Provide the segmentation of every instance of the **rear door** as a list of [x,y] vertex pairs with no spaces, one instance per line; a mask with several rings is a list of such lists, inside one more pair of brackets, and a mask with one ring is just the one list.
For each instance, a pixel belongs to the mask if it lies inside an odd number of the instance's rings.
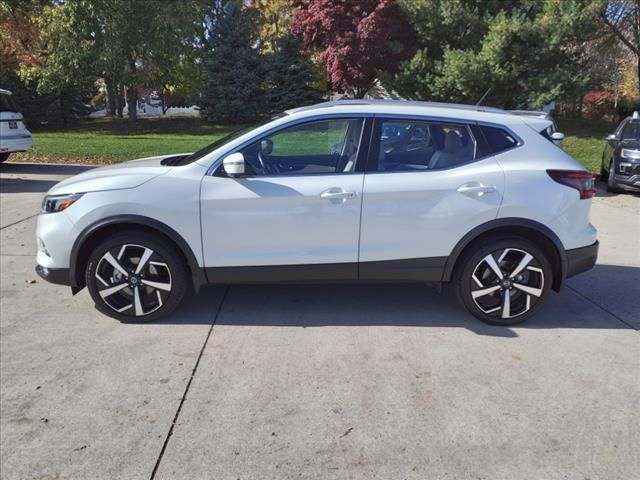
[[462,123],[398,118],[377,118],[375,124],[368,167],[365,177],[361,228],[359,277],[364,280],[400,280],[439,281],[447,258],[459,240],[474,227],[496,218],[504,193],[504,173],[492,156],[483,156],[485,143],[477,126]]

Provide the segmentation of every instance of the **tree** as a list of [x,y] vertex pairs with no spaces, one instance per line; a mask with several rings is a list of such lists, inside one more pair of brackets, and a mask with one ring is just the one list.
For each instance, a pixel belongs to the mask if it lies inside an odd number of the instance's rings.
[[383,70],[392,74],[402,60],[410,57],[413,53],[412,43],[413,35],[412,29],[395,0],[344,0],[339,2],[330,0],[297,0],[292,27],[292,31],[302,39],[304,48],[316,52],[318,61],[325,65],[328,76],[329,86],[336,91],[346,92],[360,99],[375,84],[379,71]]
[[287,34],[290,28],[294,0],[251,0],[251,5],[255,8],[259,15],[259,40],[262,52],[268,53],[276,51],[278,40]]
[[204,70],[205,84],[202,90],[201,113],[207,121],[227,123],[246,123],[254,120],[260,115],[263,92],[261,87],[262,79],[262,65],[258,50],[255,46],[255,35],[256,29],[255,16],[248,13],[239,0],[229,0],[228,2],[218,5],[210,15],[210,26],[204,61]]
[[[600,2],[602,5],[599,11],[599,18],[620,43],[625,47],[635,60],[637,77],[640,79],[640,0],[612,0],[614,1]],[[638,90],[640,93],[640,82],[638,82]]]
[[322,98],[323,93],[310,86],[315,80],[315,74],[313,64],[301,54],[299,41],[292,35],[286,35],[278,40],[275,45],[275,52],[271,54],[268,61],[266,78],[268,86],[266,96],[268,108],[271,113],[278,113],[291,108],[316,103]]
[[137,118],[138,89],[144,85],[166,85],[175,80],[175,65],[194,48],[195,39],[202,22],[204,0],[169,0],[162,2],[151,0],[76,0],[54,3],[48,7],[42,27],[43,42],[42,63],[28,74],[37,80],[40,90],[45,91],[59,89],[73,80],[81,79],[85,82],[94,82],[99,78],[103,78],[107,86],[110,110],[117,110],[122,114],[123,96],[126,92],[129,119],[134,122]]
[[552,100],[575,91],[583,91],[592,79],[585,53],[589,40],[593,38],[597,30],[592,2],[585,0],[545,0],[538,2],[513,1],[509,2],[489,1],[449,2],[445,0],[403,0],[401,4],[414,24],[418,35],[420,48],[414,57],[404,63],[397,74],[387,76],[388,83],[400,93],[408,97],[468,103],[475,103],[490,89],[489,102],[501,107],[541,107]]

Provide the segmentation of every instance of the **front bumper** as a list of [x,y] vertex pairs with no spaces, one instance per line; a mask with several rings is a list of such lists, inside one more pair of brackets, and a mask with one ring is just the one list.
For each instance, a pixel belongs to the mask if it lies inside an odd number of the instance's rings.
[[592,269],[596,262],[599,248],[599,242],[597,241],[591,245],[584,247],[568,250],[566,252],[567,265],[566,278],[569,278],[589,270]]
[[636,174],[631,176],[626,176],[615,174],[613,178],[613,182],[617,188],[627,191],[632,192],[640,192],[640,174]]
[[71,286],[70,273],[70,268],[49,268],[37,265],[35,269],[36,273],[42,278],[50,283],[68,286]]

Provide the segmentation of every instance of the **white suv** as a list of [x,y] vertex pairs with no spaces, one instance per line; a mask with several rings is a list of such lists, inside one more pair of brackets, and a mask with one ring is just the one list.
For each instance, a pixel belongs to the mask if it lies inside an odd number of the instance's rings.
[[86,285],[99,311],[124,322],[150,321],[175,309],[189,288],[213,283],[308,282],[452,282],[463,305],[475,316],[488,323],[510,325],[526,319],[539,309],[552,288],[558,292],[566,278],[593,267],[599,247],[589,214],[594,188],[592,175],[541,134],[551,122],[482,107],[398,101],[340,101],[292,110],[260,126],[230,135],[194,154],[149,158],[89,171],[61,182],[48,192],[37,223],[38,273],[47,280],[71,286],[74,293]]
[[0,88],[0,163],[8,159],[10,153],[24,151],[28,150],[32,145],[32,136],[30,131],[25,126],[22,114],[18,112],[17,108],[13,99],[12,92]]

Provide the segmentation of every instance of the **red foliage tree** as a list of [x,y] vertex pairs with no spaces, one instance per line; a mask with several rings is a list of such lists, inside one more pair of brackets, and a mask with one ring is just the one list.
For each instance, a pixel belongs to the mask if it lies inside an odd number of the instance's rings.
[[415,51],[413,30],[395,0],[297,0],[291,29],[302,41],[306,49],[318,52],[317,58],[326,68],[330,87],[337,91],[349,93],[360,99],[375,83],[378,71],[394,73],[402,61],[412,56]]

